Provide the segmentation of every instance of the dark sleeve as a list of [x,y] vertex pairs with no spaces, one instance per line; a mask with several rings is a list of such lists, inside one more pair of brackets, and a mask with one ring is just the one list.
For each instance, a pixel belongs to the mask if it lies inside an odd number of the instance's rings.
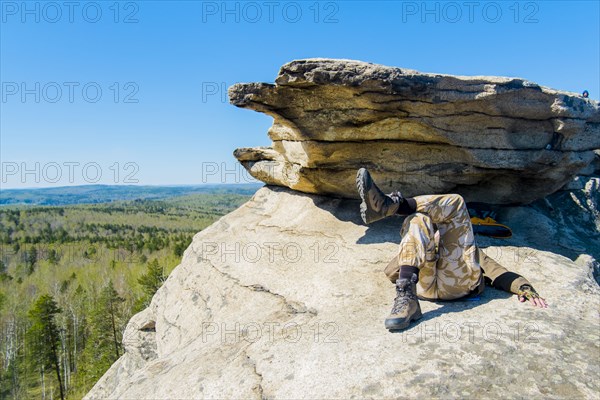
[[480,265],[483,271],[485,280],[495,288],[516,294],[518,293],[520,287],[525,284],[531,285],[527,279],[516,273],[509,271],[487,255],[483,250],[479,249],[479,253]]

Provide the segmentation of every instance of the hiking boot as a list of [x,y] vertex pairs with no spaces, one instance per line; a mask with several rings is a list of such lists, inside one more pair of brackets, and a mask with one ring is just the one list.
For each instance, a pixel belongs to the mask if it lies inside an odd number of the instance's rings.
[[397,294],[390,316],[385,321],[385,327],[389,330],[401,330],[407,328],[411,321],[415,321],[421,318],[422,316],[421,308],[416,295],[416,283],[418,279],[416,274],[413,274],[411,279],[398,279],[396,282],[396,288]]
[[366,168],[360,168],[357,173],[356,182],[358,191],[362,201],[360,208],[361,217],[365,224],[369,224],[376,221],[396,213],[404,199],[399,192],[395,192],[390,195],[384,194],[375,184]]

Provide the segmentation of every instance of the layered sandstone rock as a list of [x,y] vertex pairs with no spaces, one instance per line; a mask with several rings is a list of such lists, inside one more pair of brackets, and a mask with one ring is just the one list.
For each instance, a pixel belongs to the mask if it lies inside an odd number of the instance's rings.
[[518,78],[484,77],[466,77],[424,73],[349,60],[309,59],[290,62],[282,67],[274,84],[261,83],[235,84],[229,90],[230,102],[239,107],[252,109],[273,116],[274,122],[268,133],[273,142],[271,147],[237,149],[234,154],[252,176],[269,184],[284,186],[304,192],[355,198],[354,179],[356,170],[363,165],[370,168],[378,182],[388,191],[397,190],[408,196],[429,193],[459,192],[468,200],[499,204],[532,202],[558,190],[594,161],[594,149],[600,148],[600,108],[598,102],[570,93],[553,90]]
[[587,179],[582,190],[561,192],[531,206],[501,208],[499,215],[516,233],[509,241],[489,239],[481,242],[487,254],[510,269],[526,276],[547,300],[550,308],[540,310],[518,302],[515,296],[488,287],[478,301],[420,302],[425,317],[402,333],[389,333],[382,324],[390,309],[396,291],[381,271],[398,250],[400,218],[391,218],[366,228],[359,221],[357,201],[305,194],[285,188],[267,187],[260,189],[252,200],[195,236],[182,261],[153,298],[150,307],[131,319],[124,336],[125,353],[87,395],[86,399],[234,399],[467,398],[595,398],[600,390],[600,359],[600,292],[597,282],[598,264],[592,256],[600,253],[599,179]]
[[[233,103],[273,115],[272,148],[238,149],[235,154],[257,179],[287,187],[265,186],[249,202],[196,235],[180,263],[152,299],[151,306],[131,319],[124,334],[125,353],[92,389],[85,399],[292,398],[594,398],[600,390],[600,313],[600,180],[598,175],[598,103],[515,79],[432,75],[345,60],[303,60],[284,65],[275,85],[261,84],[234,85],[229,92]],[[511,270],[525,275],[547,300],[550,308],[540,310],[518,302],[515,296],[488,287],[479,300],[448,302],[420,302],[425,317],[401,333],[390,333],[383,327],[396,291],[381,271],[397,252],[402,219],[396,216],[366,227],[359,219],[358,202],[320,194],[353,197],[355,168],[367,165],[387,190],[400,188],[408,195],[457,190],[469,199],[497,203],[529,202],[561,188],[575,174],[583,175],[571,187],[528,205],[497,208],[499,220],[513,228],[514,236],[507,240],[477,238],[486,253]]]

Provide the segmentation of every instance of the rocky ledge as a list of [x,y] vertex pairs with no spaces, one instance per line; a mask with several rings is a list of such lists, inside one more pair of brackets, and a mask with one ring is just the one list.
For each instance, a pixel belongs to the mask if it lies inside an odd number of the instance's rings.
[[600,107],[598,102],[572,93],[550,89],[519,78],[474,76],[470,77],[423,73],[411,70],[349,60],[325,59],[294,60],[282,67],[274,83],[239,83],[229,88],[230,102],[236,106],[262,112],[273,117],[274,121],[268,133],[273,142],[271,147],[239,148],[233,153],[253,177],[270,184],[288,187],[302,192],[356,198],[354,183],[355,171],[362,166],[369,167],[386,191],[399,190],[406,195],[457,192],[468,200],[499,204],[526,204],[559,190],[575,176],[592,174],[598,163],[594,150],[600,148]]
[[150,307],[132,318],[124,334],[125,353],[87,395],[85,399],[225,399],[480,398],[589,399],[600,393],[600,315],[600,291],[593,275],[598,273],[598,264],[590,255],[599,254],[599,179],[593,178],[584,182],[584,189],[558,193],[530,206],[502,208],[500,216],[516,233],[509,241],[491,240],[480,242],[489,256],[528,278],[550,304],[545,310],[519,303],[515,296],[488,287],[479,300],[447,302],[421,302],[424,318],[402,333],[389,333],[382,324],[390,310],[396,290],[381,271],[398,250],[400,218],[391,218],[366,228],[359,221],[357,201],[306,194],[280,187],[261,188],[252,200],[195,236],[182,261],[153,298]]

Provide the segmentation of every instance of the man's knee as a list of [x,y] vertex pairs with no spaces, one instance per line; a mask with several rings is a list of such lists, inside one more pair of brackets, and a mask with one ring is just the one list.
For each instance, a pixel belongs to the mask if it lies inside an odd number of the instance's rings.
[[466,208],[466,203],[464,199],[461,195],[457,194],[449,194],[449,204],[451,204],[453,208],[459,209]]
[[403,231],[409,229],[410,226],[415,225],[421,228],[428,229],[433,226],[431,219],[427,214],[417,212],[409,216],[404,220],[403,227]]
[[432,220],[428,215],[421,213],[414,213],[406,218],[403,224],[400,235],[403,240],[407,235],[415,236],[419,238],[426,237],[432,240],[435,231]]
[[426,224],[430,222],[430,217],[424,213],[416,212],[409,216],[405,219],[405,224],[408,220],[409,223],[421,223]]

